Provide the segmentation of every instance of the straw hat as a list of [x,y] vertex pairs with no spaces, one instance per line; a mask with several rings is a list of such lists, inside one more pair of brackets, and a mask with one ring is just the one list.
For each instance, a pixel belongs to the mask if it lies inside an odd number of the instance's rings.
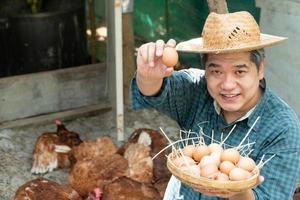
[[288,38],[259,33],[261,32],[258,25],[253,17],[250,13],[245,11],[240,11],[242,12],[228,13],[224,14],[210,13],[206,20],[202,33],[202,37],[193,39],[183,42],[179,43],[176,47],[177,51],[200,53],[225,53],[234,52],[249,51],[273,45],[278,43],[287,39]]

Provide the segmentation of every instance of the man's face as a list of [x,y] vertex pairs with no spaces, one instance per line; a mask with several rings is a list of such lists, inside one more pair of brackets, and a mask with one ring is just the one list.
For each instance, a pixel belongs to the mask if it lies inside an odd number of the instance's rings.
[[264,67],[262,63],[258,71],[257,66],[250,59],[250,52],[243,52],[241,53],[213,54],[209,54],[207,60],[206,65],[206,74],[207,84],[208,90],[210,94],[216,101],[222,109],[224,115],[229,114],[231,115],[235,113],[236,116],[241,117],[238,115],[244,114],[248,111],[257,103],[261,96],[261,91],[259,88],[259,82],[264,76]]

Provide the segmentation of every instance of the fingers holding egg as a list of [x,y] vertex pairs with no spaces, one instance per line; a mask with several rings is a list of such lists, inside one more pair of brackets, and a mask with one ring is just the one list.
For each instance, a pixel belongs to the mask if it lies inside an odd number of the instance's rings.
[[148,47],[147,51],[148,50],[147,54],[148,60],[148,64],[150,67],[154,67],[155,66],[154,62],[155,58],[156,46],[156,44],[152,42],[150,43],[149,43]]
[[169,39],[166,44],[166,46],[170,47],[175,48],[176,44],[176,41],[173,39]]
[[139,57],[141,57],[143,62],[143,63],[147,63],[148,61],[148,49],[147,44],[143,44],[143,45],[139,47],[138,52],[138,61],[140,60]]
[[160,39],[156,41],[156,56],[158,57],[162,56],[163,52],[163,51],[165,44],[163,40]]

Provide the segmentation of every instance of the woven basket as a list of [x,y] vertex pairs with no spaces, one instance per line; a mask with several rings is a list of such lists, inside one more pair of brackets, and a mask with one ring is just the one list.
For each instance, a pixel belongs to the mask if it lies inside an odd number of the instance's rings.
[[253,187],[257,182],[257,180],[259,173],[255,173],[252,177],[246,180],[240,181],[219,181],[202,177],[193,177],[192,175],[185,173],[173,164],[172,160],[174,156],[174,153],[170,153],[167,157],[167,166],[170,172],[182,182],[191,187],[201,189],[208,192],[240,192]]

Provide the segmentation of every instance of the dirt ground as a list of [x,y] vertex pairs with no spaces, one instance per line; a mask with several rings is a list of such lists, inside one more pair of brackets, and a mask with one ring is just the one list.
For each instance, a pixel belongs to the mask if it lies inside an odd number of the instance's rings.
[[[0,130],[0,200],[8,200],[12,199],[18,187],[28,181],[40,177],[30,173],[33,148],[37,137],[44,132],[56,131],[56,126],[53,124],[34,124],[24,127]],[[158,130],[160,127],[169,135],[171,139],[175,139],[179,134],[179,127],[174,121],[159,113],[153,110],[143,110],[133,111],[127,108],[125,110],[125,139],[137,128],[150,128]],[[119,147],[122,143],[116,141],[116,134],[114,120],[114,116],[112,111],[106,111],[93,116],[79,118],[72,120],[63,122],[69,130],[70,130],[80,133],[82,139],[93,139],[100,136],[108,135],[114,138],[115,142]],[[68,173],[67,169],[60,169],[46,174],[42,176],[62,184],[67,183]]]

